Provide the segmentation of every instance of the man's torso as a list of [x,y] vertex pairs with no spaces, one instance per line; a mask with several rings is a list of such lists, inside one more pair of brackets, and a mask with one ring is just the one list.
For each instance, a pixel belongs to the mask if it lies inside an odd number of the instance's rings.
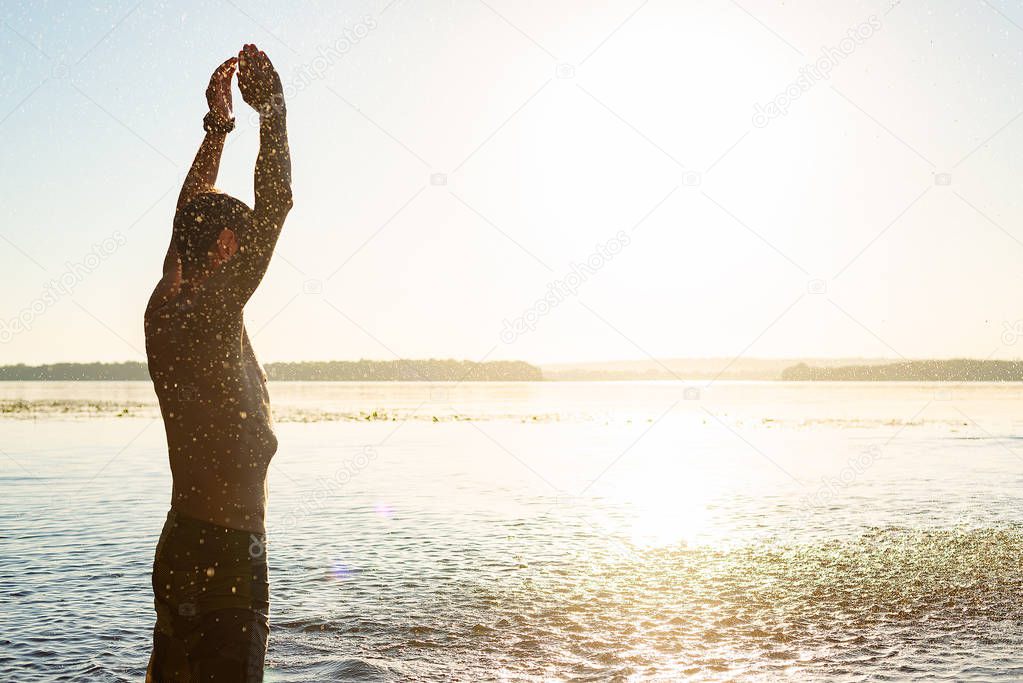
[[165,423],[174,488],[171,507],[186,515],[231,528],[260,532],[264,529],[266,471],[278,445],[273,430],[265,376],[256,359],[244,326],[241,310],[229,306],[217,297],[218,276],[214,275],[191,294],[183,293],[162,303],[156,295],[146,314],[146,340],[149,369]]

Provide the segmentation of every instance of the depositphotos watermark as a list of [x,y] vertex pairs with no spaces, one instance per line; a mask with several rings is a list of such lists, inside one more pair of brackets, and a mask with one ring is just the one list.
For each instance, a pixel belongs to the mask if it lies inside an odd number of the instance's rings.
[[[317,45],[317,55],[297,68],[293,77],[282,84],[284,99],[289,100],[306,89],[314,82],[321,79],[349,52],[379,26],[375,17],[366,14],[361,20],[352,26],[346,26],[341,29],[340,36],[331,43]],[[259,123],[259,112],[253,112],[250,116],[250,122],[255,125]]]
[[841,470],[836,477],[822,477],[822,483],[813,494],[803,497],[800,501],[800,517],[809,518],[815,510],[829,505],[846,489],[854,483],[882,457],[881,448],[875,445],[867,448],[858,455],[848,459],[846,467]]
[[343,462],[330,478],[319,478],[313,491],[304,494],[301,503],[267,527],[267,536],[250,535],[249,553],[252,558],[263,557],[267,537],[275,531],[289,528],[300,524],[311,515],[322,510],[327,500],[337,494],[340,489],[346,485],[378,457],[377,449],[367,445],[349,460]]
[[836,45],[822,48],[820,57],[798,69],[799,76],[783,90],[765,104],[756,103],[751,121],[756,128],[765,128],[772,120],[786,115],[792,103],[814,87],[820,81],[829,79],[832,71],[843,61],[856,51],[858,47],[877,33],[883,26],[880,18],[872,14],[866,21],[848,30],[847,36],[841,39]]
[[571,271],[562,278],[548,283],[546,294],[516,318],[504,320],[500,336],[502,342],[510,344],[527,332],[535,330],[540,319],[568,298],[577,294],[580,287],[593,275],[631,244],[631,239],[625,231],[621,230],[603,244],[598,244],[582,264],[572,262]]
[[37,319],[62,298],[71,295],[76,287],[100,267],[100,265],[127,242],[126,236],[121,231],[116,231],[108,237],[93,245],[91,250],[78,261],[65,263],[65,270],[59,277],[46,283],[41,295],[22,308],[16,316],[7,320],[0,319],[0,344],[7,344],[17,335],[31,330]]
[[1002,325],[1001,342],[1005,345],[1011,346],[1016,344],[1023,335],[1023,320],[1017,320],[1015,321],[1003,321]]

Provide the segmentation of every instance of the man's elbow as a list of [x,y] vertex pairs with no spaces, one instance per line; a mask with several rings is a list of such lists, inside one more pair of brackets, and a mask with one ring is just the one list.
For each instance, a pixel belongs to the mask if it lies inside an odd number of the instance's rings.
[[282,222],[289,214],[294,205],[294,200],[290,188],[282,192],[275,198],[276,209],[279,213]]
[[294,204],[293,195],[290,185],[282,185],[284,184],[261,191],[257,190],[256,194],[255,213],[262,215],[286,215],[290,211]]

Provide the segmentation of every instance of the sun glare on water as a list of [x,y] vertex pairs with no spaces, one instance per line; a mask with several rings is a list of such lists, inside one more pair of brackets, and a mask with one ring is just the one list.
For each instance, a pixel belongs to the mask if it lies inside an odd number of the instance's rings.
[[706,504],[702,501],[656,498],[638,504],[636,515],[627,531],[628,536],[635,545],[646,547],[695,546],[708,540],[707,533],[708,512]]
[[684,475],[680,473],[671,473],[654,481],[630,482],[630,486],[619,491],[621,506],[626,512],[621,521],[621,532],[631,543],[641,547],[654,548],[678,546],[717,545],[714,528],[711,524],[709,506],[719,493],[712,480],[699,476],[694,476],[691,472]]

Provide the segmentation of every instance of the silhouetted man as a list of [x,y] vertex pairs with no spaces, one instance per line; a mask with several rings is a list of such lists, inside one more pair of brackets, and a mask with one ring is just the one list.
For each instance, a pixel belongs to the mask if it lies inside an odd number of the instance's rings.
[[[147,682],[261,681],[268,636],[268,583],[265,547],[266,472],[278,445],[272,426],[266,379],[255,357],[243,321],[243,308],[263,278],[285,219],[292,205],[290,156],[281,80],[265,53],[247,44],[236,58],[227,59],[212,75],[206,94],[210,109],[204,120],[206,135],[180,192],[163,277],[154,290],[144,317],[149,368],[165,424],[173,482],[171,506],[155,555],[152,579],[157,617]],[[260,113],[260,149],[254,175],[255,208],[214,189],[226,136],[233,128],[231,82],[237,68],[242,99]]]

